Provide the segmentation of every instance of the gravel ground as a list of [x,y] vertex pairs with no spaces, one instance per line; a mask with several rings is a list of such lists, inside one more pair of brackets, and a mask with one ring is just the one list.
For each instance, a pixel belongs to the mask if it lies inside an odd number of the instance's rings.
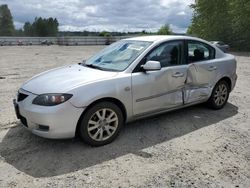
[[0,58],[0,187],[114,187],[246,187],[250,187],[250,87],[250,53],[236,54],[238,62],[238,80],[235,90],[231,93],[229,102],[224,109],[217,111],[210,110],[202,105],[195,106],[128,124],[123,130],[120,136],[112,143],[102,147],[94,148],[84,144],[77,139],[65,140],[49,140],[38,137],[21,128],[19,122],[15,117],[12,103],[12,99],[21,84],[32,76],[45,70],[67,64],[77,63],[82,59],[86,58],[102,48],[103,46],[62,47],[58,46],[31,46],[29,47],[0,47]]

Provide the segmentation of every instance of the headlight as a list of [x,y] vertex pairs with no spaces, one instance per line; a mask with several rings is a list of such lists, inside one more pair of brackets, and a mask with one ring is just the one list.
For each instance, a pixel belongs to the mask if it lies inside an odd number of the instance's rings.
[[37,105],[46,106],[53,106],[63,103],[68,100],[74,95],[70,94],[41,94],[43,95],[38,95],[33,101],[32,103]]

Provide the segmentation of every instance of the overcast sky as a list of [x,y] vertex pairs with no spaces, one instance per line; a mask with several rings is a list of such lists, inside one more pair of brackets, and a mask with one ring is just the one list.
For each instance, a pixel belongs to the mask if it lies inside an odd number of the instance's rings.
[[185,32],[190,22],[192,12],[189,6],[195,0],[133,0],[135,1],[127,0],[0,0],[0,4],[8,4],[12,14],[16,28],[22,28],[24,22],[28,21],[33,22],[35,17],[53,17],[58,19],[60,25],[59,28],[62,31],[68,30],[71,31],[81,31],[85,30],[94,31],[101,31],[105,30],[112,31],[140,31],[144,30],[151,31],[155,31],[159,29],[161,25],[168,23],[174,32]]

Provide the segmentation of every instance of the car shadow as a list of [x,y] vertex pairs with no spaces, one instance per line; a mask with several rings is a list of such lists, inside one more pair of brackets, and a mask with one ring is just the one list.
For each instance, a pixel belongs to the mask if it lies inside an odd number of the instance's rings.
[[82,143],[79,139],[61,140],[52,140],[41,138],[32,134],[20,126],[9,129],[0,144],[0,154],[6,162],[13,166],[17,169],[33,177],[48,177],[60,175],[72,172],[105,162],[127,154],[134,154],[143,157],[152,157],[152,155],[142,151],[142,149],[161,143],[168,141],[174,138],[182,136],[194,131],[221,121],[231,117],[238,113],[238,108],[229,102],[224,109],[216,111],[211,110],[201,105],[191,107],[138,121],[126,125],[117,139],[111,144],[100,147],[92,147]]

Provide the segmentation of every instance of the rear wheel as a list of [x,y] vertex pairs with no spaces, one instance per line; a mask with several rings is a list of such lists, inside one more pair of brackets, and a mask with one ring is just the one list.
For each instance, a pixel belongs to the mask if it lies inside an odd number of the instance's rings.
[[80,124],[80,130],[79,128],[80,135],[84,142],[85,142],[93,146],[101,146],[109,143],[113,141],[118,135],[124,123],[124,120],[122,112],[118,106],[113,103],[109,102],[102,102],[93,106],[89,109],[87,111],[84,115],[84,116]]
[[229,91],[229,86],[227,82],[223,80],[221,81],[219,81],[214,88],[212,93],[208,101],[208,104],[211,108],[216,109],[220,109],[224,107],[228,100],[230,89]]

